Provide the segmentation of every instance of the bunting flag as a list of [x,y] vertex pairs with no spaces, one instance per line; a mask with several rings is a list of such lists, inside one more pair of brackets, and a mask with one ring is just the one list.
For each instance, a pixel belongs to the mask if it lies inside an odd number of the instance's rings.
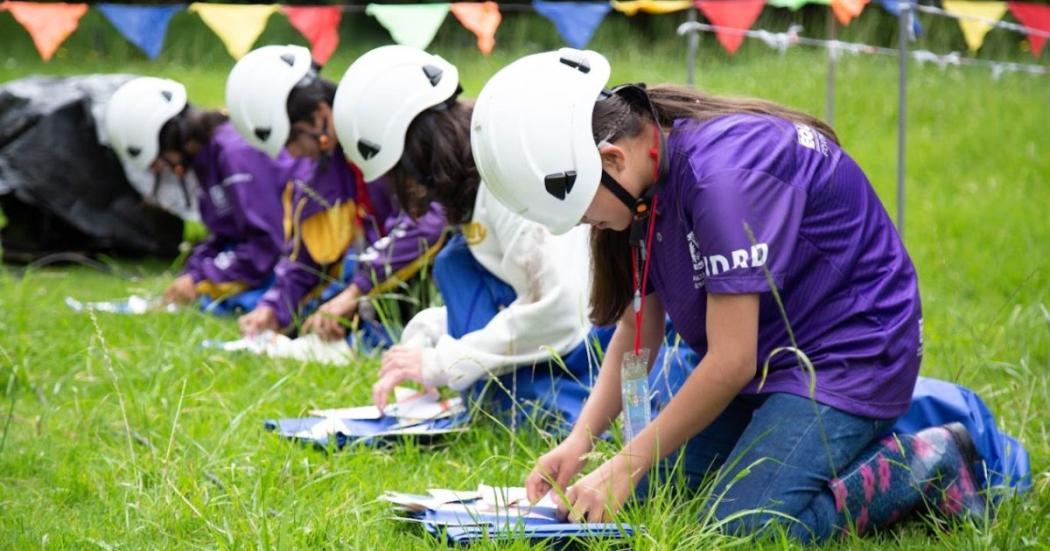
[[138,6],[122,4],[97,4],[98,8],[102,13],[125,38],[137,47],[151,59],[156,58],[159,54],[164,42],[167,29],[171,19],[176,13],[185,9],[184,5],[171,4],[165,5]]
[[[908,4],[915,1],[913,0],[878,0],[885,10],[894,15],[900,17],[900,4],[902,1]],[[912,31],[913,37],[917,37],[923,35],[923,29],[918,17],[914,10],[912,10]]]
[[394,41],[398,44],[413,46],[425,50],[430,44],[447,15],[450,8],[449,3],[435,4],[396,5],[368,4],[366,8],[366,14],[376,18],[383,27],[387,29]]
[[[748,30],[755,23],[765,4],[765,0],[740,0],[732,2],[727,2],[719,0],[696,0],[696,5],[704,16],[714,26],[743,30]],[[742,43],[745,37],[742,33],[722,32],[716,32],[717,39],[730,55],[734,54]]]
[[831,0],[831,7],[834,14],[841,25],[848,25],[854,17],[858,17],[870,0]]
[[786,8],[796,11],[806,4],[814,4],[829,5],[833,0],[767,0],[768,5],[775,7]]
[[288,19],[291,25],[303,35],[310,42],[313,60],[320,65],[326,64],[338,46],[339,40],[338,28],[342,17],[342,9],[338,6],[285,6],[280,9]]
[[693,5],[691,0],[612,0],[611,4],[613,9],[628,16],[633,16],[640,12],[652,14],[666,14],[688,9]]
[[[1038,4],[1023,2],[1009,2],[1008,5],[1013,16],[1023,25],[1030,28],[1046,32],[1050,32],[1050,5]],[[1028,37],[1031,45],[1032,53],[1034,57],[1039,57],[1047,39],[1045,36],[1040,36],[1029,33]]]
[[25,28],[33,41],[36,48],[44,61],[49,61],[59,47],[76,29],[82,16],[86,13],[88,8],[88,4],[50,3],[41,3],[14,1],[4,3],[6,9],[10,11],[15,20]]
[[247,53],[263,31],[270,16],[278,10],[278,5],[249,5],[198,3],[194,3],[189,6],[189,11],[197,13],[208,27],[218,36],[234,59],[239,59]]
[[611,9],[610,3],[602,2],[558,2],[539,0],[533,0],[533,6],[536,11],[554,24],[563,38],[569,46],[579,49],[586,47],[597,28]]
[[981,46],[987,33],[994,27],[991,23],[978,20],[972,18],[979,18],[998,22],[1003,16],[1007,9],[1006,2],[943,0],[943,8],[949,13],[960,17],[958,21],[964,35],[965,40],[971,52],[976,52]]
[[493,1],[479,2],[458,2],[450,5],[450,11],[462,25],[476,35],[478,48],[485,55],[490,54],[495,44],[494,36],[501,22],[502,18],[498,4]]

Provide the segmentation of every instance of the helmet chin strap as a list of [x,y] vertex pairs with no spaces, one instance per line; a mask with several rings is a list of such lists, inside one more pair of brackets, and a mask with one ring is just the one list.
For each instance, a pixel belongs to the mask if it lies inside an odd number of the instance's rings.
[[654,121],[654,144],[649,151],[649,157],[654,161],[653,182],[645,192],[639,197],[634,196],[610,174],[603,169],[601,176],[601,184],[626,206],[633,216],[630,239],[631,243],[636,245],[641,243],[645,229],[643,222],[649,217],[653,199],[658,189],[661,178],[666,171],[666,158],[661,153],[664,149],[666,139],[659,126]]
[[633,244],[638,237],[639,243],[645,226],[639,223],[648,218],[653,200],[663,176],[667,171],[669,162],[667,156],[663,154],[666,147],[666,138],[661,129],[657,110],[649,97],[644,84],[625,84],[612,89],[602,91],[599,102],[616,95],[632,106],[647,110],[652,120],[654,139],[648,153],[653,162],[653,184],[639,197],[634,196],[612,176],[603,169],[600,183],[622,202],[632,214],[634,220],[631,231]]

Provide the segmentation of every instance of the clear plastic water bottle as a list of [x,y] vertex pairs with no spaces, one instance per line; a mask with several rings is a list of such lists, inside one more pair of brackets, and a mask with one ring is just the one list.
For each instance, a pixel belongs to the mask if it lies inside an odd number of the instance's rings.
[[623,425],[624,441],[629,442],[643,430],[650,420],[651,410],[647,369],[650,350],[643,349],[637,354],[631,352],[625,353],[621,368],[621,380],[623,411]]

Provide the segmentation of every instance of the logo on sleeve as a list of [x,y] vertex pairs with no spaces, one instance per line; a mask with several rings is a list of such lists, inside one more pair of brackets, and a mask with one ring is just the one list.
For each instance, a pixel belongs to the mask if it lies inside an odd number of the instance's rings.
[[812,127],[801,123],[795,123],[798,140],[799,145],[819,152],[828,157],[829,151],[826,139],[823,134]]
[[209,188],[208,191],[211,201],[217,211],[222,212],[229,210],[230,206],[225,192],[221,185],[217,185]]
[[735,270],[760,267],[766,264],[769,254],[769,247],[767,243],[758,243],[747,249],[738,249],[730,252],[728,256],[719,254],[707,255],[702,254],[694,232],[690,232],[686,235],[693,272],[693,278],[694,288],[699,289],[704,286],[708,277],[715,276]]
[[236,256],[233,251],[223,251],[214,257],[214,265],[220,270],[227,270],[232,266]]

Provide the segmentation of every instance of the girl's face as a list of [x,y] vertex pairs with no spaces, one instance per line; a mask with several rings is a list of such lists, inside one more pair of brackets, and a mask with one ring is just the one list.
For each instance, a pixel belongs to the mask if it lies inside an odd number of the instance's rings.
[[289,137],[285,145],[290,155],[297,158],[306,157],[315,159],[321,157],[322,154],[332,150],[337,142],[331,108],[327,103],[322,102],[315,110],[311,121],[300,121],[293,124],[290,130]]
[[[651,124],[636,137],[622,138],[611,144],[603,143],[598,146],[602,161],[603,170],[611,176],[634,197],[640,197],[653,182],[653,159],[649,156],[651,128]],[[628,229],[633,221],[633,212],[603,185],[599,185],[598,189],[580,223],[589,224],[597,228],[621,231]]]

